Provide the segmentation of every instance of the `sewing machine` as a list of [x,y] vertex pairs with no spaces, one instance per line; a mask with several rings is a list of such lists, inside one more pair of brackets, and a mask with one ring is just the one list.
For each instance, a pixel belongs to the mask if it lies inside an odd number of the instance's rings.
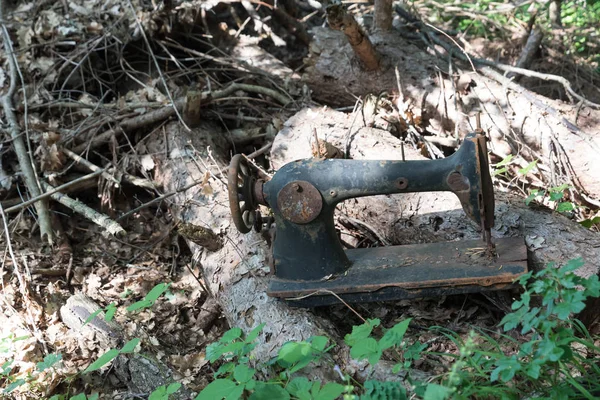
[[[339,159],[306,159],[288,163],[276,172],[271,179],[242,155],[233,156],[229,169],[229,200],[234,223],[240,232],[247,233],[254,227],[258,232],[265,221],[257,210],[260,204],[269,207],[274,218],[275,232],[273,247],[273,273],[267,295],[284,299],[294,305],[311,307],[339,302],[376,301],[476,292],[508,287],[521,275],[527,272],[527,251],[523,237],[492,239],[490,230],[494,224],[494,194],[488,163],[486,140],[483,134],[473,133],[468,135],[456,153],[444,159],[420,161],[375,161]],[[365,196],[426,191],[451,191],[458,197],[467,216],[482,228],[482,240],[476,240],[349,249],[344,249],[335,228],[334,213],[336,205],[345,200]]]

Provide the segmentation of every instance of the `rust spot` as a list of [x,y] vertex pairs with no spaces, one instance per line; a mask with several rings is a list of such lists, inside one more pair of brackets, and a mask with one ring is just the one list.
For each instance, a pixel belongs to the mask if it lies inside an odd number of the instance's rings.
[[323,203],[320,192],[310,183],[306,181],[294,181],[284,186],[279,193],[277,199],[278,206],[283,216],[291,222],[301,224],[305,224],[310,222],[317,218],[321,211]]
[[401,190],[406,189],[408,185],[408,181],[406,178],[402,177],[400,178],[398,178],[395,183],[396,187]]

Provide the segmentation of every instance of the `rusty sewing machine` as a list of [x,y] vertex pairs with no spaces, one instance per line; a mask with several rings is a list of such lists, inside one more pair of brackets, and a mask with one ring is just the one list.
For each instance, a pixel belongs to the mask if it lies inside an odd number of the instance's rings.
[[[308,307],[337,303],[341,299],[350,302],[378,301],[475,292],[509,287],[516,278],[527,272],[527,252],[523,237],[492,239],[490,230],[494,224],[494,194],[488,163],[486,139],[481,133],[470,133],[455,154],[443,159],[419,161],[374,161],[339,159],[308,159],[291,162],[282,167],[270,179],[242,155],[233,156],[229,170],[229,200],[234,223],[240,232],[247,233],[254,227],[259,231],[264,221],[257,210],[260,204],[269,207],[274,218],[275,232],[273,247],[273,273],[268,290],[268,295],[284,299],[293,305]],[[335,205],[345,200],[365,196],[427,191],[450,191],[457,195],[467,216],[481,227],[483,239],[450,242],[349,249],[343,248],[334,224]]]

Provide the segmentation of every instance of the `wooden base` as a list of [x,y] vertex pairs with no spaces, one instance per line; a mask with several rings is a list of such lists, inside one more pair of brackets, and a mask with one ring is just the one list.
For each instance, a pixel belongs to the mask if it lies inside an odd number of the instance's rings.
[[394,246],[347,250],[346,254],[353,264],[343,275],[330,277],[317,281],[282,280],[276,277],[272,279],[267,293],[270,296],[282,298],[294,306],[309,307],[339,303],[338,297],[347,302],[358,302],[381,301],[477,292],[502,289],[512,286],[513,282],[527,271],[527,250],[523,237],[496,239],[496,257],[488,257],[485,244],[479,240]]

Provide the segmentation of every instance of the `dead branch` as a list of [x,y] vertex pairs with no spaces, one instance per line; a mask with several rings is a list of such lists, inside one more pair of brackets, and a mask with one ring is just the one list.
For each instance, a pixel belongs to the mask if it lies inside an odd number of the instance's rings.
[[75,153],[67,149],[62,149],[63,153],[76,162],[81,164],[93,172],[99,171],[103,178],[114,183],[115,187],[119,187],[120,183],[115,177],[109,174],[106,170],[101,168],[97,166]]
[[[89,149],[97,147],[103,144],[112,137],[132,130],[137,129],[151,125],[169,118],[174,115],[177,109],[181,112],[186,102],[186,98],[181,98],[174,101],[173,106],[169,105],[149,113],[124,120],[116,127],[94,137],[87,143],[83,143],[74,147],[72,151],[76,153],[81,153]],[[215,91],[207,91],[201,93],[201,104],[205,105],[214,100],[224,98],[239,90],[263,95],[271,97],[283,105],[289,104],[293,99],[271,89],[254,85],[234,83],[221,90]]]
[[330,27],[335,30],[339,30],[343,32],[347,38],[354,52],[364,65],[367,70],[371,71],[378,70],[380,57],[376,51],[369,38],[362,28],[357,23],[353,16],[347,13],[343,4],[333,4],[327,7],[327,20]]
[[[41,191],[38,185],[38,181],[34,169],[33,162],[27,150],[23,137],[19,131],[19,125],[15,114],[13,110],[12,97],[16,91],[18,66],[12,46],[12,42],[5,24],[2,22],[1,26],[5,50],[8,56],[9,66],[10,84],[9,89],[5,95],[1,97],[1,101],[5,114],[6,120],[20,167],[23,172],[26,185],[31,197],[36,198],[41,195]],[[47,240],[51,245],[54,241],[54,236],[49,212],[47,202],[43,201],[37,201],[35,205],[39,220],[40,230],[41,236]],[[0,21],[4,21],[4,3],[0,0]]]
[[5,212],[8,213],[18,211],[32,204],[45,199],[51,196],[56,193],[65,191],[66,189],[74,187],[82,182],[102,174],[105,172],[105,169],[100,169],[91,173],[59,186],[43,193],[36,197],[24,202],[6,209]]
[[[514,67],[526,69],[530,66],[541,43],[543,38],[543,32],[539,29],[532,29],[529,35],[526,43],[522,51],[520,56]],[[509,78],[513,78],[516,74],[512,72],[506,75]]]
[[[79,201],[71,198],[65,194],[56,192],[56,188],[47,183],[42,181],[41,183],[46,191],[55,191],[49,196],[54,200],[60,203],[105,229],[109,233],[116,236],[122,236],[127,232],[117,223],[104,214],[96,211]],[[93,173],[98,175],[98,171]]]

